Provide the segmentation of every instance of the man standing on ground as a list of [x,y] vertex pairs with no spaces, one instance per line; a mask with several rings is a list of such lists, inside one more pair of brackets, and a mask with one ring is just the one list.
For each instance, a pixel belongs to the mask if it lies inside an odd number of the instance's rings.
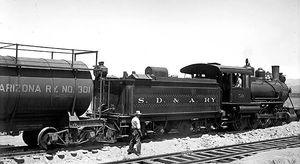
[[140,111],[136,111],[135,116],[132,118],[131,123],[131,131],[132,129],[131,137],[129,145],[129,149],[127,150],[128,154],[134,153],[135,152],[134,148],[134,144],[136,144],[137,148],[136,154],[139,155],[141,154],[141,138],[142,134],[141,130],[141,126],[139,118],[141,114],[141,112]]

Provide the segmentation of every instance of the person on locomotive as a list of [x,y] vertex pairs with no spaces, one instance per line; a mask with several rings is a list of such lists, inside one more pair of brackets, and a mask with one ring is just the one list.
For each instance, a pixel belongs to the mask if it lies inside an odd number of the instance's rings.
[[129,145],[129,149],[127,150],[128,154],[134,153],[135,152],[134,147],[135,143],[137,147],[137,149],[136,154],[139,155],[141,154],[141,137],[142,135],[140,122],[139,118],[141,114],[141,112],[140,111],[136,111],[135,116],[132,118],[131,123],[131,128],[132,130],[131,137]]
[[235,74],[234,76],[234,80],[232,80],[236,83],[234,83],[234,87],[241,88],[242,86],[242,79],[240,75],[241,74]]

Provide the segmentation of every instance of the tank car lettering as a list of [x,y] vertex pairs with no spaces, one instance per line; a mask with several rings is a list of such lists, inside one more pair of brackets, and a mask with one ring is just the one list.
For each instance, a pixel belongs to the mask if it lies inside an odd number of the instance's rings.
[[14,90],[13,88],[14,92],[21,92],[20,87],[20,85],[18,84],[12,85],[14,86]]
[[28,85],[22,85],[21,89],[23,93],[24,92],[28,92]]
[[46,93],[51,93],[51,85],[46,85]]
[[139,97],[141,98],[138,98],[138,102],[139,104],[143,104],[145,101],[143,97]]
[[30,92],[41,92],[40,86],[38,85],[24,84],[23,84],[21,88],[21,90],[23,93]]
[[73,87],[71,86],[62,86],[62,93],[73,93]]
[[58,93],[58,86],[54,86],[54,93]]
[[13,88],[12,84],[6,84],[6,92],[13,92]]
[[3,92],[15,92],[15,85],[11,84],[0,84],[0,91]]
[[83,87],[83,93],[89,93],[90,91],[90,87],[84,86]]
[[39,85],[37,85],[35,91],[36,92],[41,92],[41,89]]
[[78,86],[78,93],[90,93],[90,89],[91,90],[89,86]]
[[1,92],[5,92],[4,85],[2,84],[0,84],[0,90]]
[[34,86],[36,85],[31,85],[29,84],[27,88],[28,90],[28,92],[41,92],[41,90],[39,86],[39,85]]

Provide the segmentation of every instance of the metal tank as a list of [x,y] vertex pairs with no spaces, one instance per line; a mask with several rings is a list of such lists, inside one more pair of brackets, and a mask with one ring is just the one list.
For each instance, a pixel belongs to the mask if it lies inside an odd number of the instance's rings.
[[88,67],[83,62],[75,61],[73,64],[73,68],[71,70],[72,62],[64,60],[43,59],[29,58],[23,58],[19,57],[16,64],[16,57],[6,56],[0,56],[0,126],[0,130],[31,130],[49,125],[58,124],[59,118],[65,117],[68,111],[74,111],[78,116],[83,114],[87,109],[91,102],[93,91],[93,83],[91,73],[87,70],[81,70]]
[[265,80],[265,71],[260,68],[255,72],[256,76],[256,77],[251,83],[251,89],[252,99],[261,100],[270,100],[283,101],[287,100],[289,92],[289,88],[287,86],[284,82],[284,81],[279,80],[280,75],[279,72],[279,66],[272,66],[272,71],[273,79],[271,80]]

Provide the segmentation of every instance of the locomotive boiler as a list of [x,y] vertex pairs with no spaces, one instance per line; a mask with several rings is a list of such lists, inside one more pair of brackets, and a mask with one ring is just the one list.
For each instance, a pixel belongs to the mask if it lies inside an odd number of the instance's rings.
[[288,86],[283,82],[285,82],[283,75],[280,75],[279,70],[279,66],[272,66],[272,74],[273,78],[269,77],[266,80],[266,75],[264,70],[260,67],[255,73],[255,77],[252,82],[251,85],[251,90],[252,98],[255,100],[265,100],[282,101],[286,101],[288,97],[290,92]]

